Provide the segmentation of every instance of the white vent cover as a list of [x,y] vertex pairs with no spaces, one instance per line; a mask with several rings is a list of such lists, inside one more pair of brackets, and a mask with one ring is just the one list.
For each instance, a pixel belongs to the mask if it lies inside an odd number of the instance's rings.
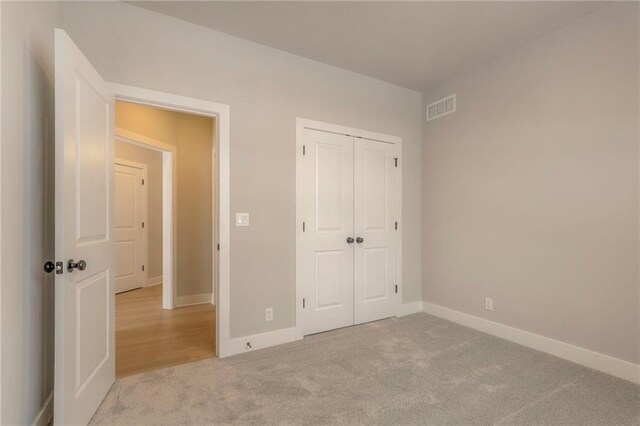
[[437,101],[427,106],[427,122],[432,120],[454,112],[456,111],[456,95],[454,94],[447,97]]

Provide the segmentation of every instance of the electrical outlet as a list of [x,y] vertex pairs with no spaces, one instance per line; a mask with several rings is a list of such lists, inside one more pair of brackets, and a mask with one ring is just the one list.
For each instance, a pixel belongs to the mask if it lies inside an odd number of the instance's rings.
[[491,311],[493,311],[493,299],[488,297],[485,297],[485,309]]
[[274,308],[270,307],[266,309],[265,314],[265,320],[268,321],[272,321],[273,319],[273,309]]

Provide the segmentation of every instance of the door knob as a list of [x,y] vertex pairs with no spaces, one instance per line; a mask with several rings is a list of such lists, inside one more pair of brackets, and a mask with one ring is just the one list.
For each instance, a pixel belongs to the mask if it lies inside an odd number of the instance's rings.
[[43,266],[43,268],[46,273],[50,273],[54,271],[58,274],[62,274],[63,272],[63,262],[60,262],[46,261]]
[[50,261],[46,261],[43,266],[44,272],[49,273],[53,272],[55,270],[55,266],[54,262]]
[[347,243],[352,244],[354,241],[355,240],[351,237],[348,237],[346,240]]
[[358,242],[359,244],[364,242],[364,239],[361,237],[357,237],[356,240],[357,244]]
[[76,263],[73,259],[69,259],[67,266],[68,273],[69,272],[73,272],[74,269],[79,269],[77,270],[83,271],[85,270],[87,265],[85,261],[84,260],[80,260]]

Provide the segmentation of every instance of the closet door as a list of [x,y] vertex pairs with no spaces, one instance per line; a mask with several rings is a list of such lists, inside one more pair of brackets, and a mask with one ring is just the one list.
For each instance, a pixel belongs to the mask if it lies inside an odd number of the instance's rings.
[[396,204],[397,170],[395,166],[396,145],[371,140],[356,138],[354,148],[354,232],[356,240],[354,255],[354,319],[355,324],[377,320],[394,316],[396,295],[395,291],[396,263]]
[[353,238],[353,137],[313,130],[304,129],[305,154],[303,158],[304,180],[304,219],[302,272],[305,302],[304,317],[304,334],[310,334],[347,326],[353,324],[353,254],[355,242],[348,242],[348,238]]

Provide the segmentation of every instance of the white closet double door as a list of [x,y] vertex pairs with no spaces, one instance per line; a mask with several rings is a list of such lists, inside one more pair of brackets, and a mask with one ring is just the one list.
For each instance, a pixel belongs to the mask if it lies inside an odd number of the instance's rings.
[[309,129],[304,129],[303,183],[303,204],[304,226],[301,263],[304,294],[304,335],[395,316],[396,296],[396,237],[397,148],[395,144]]

